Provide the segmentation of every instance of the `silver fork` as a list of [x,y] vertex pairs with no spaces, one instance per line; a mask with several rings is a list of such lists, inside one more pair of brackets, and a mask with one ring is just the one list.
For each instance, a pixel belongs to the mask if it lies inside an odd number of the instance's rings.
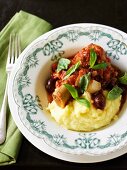
[[8,84],[10,73],[18,57],[21,52],[19,37],[17,34],[13,33],[14,34],[10,34],[9,44],[8,55],[6,66],[7,78],[6,86],[4,96],[2,105],[0,113],[0,144],[1,144],[5,141],[6,137],[6,119],[7,103],[7,94]]

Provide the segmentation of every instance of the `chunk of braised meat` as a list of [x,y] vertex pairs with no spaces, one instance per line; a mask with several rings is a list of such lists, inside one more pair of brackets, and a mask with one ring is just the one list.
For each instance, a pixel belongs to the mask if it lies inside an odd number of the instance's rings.
[[57,68],[57,64],[59,63],[56,62],[52,64],[51,68],[52,70],[50,71],[55,72]]
[[97,55],[97,59],[98,63],[103,62],[101,61],[109,62],[109,60],[107,60],[105,52],[100,46],[93,44],[92,44],[88,45],[88,46],[84,48],[76,54],[73,58],[71,62],[73,64],[75,64],[80,61],[82,66],[82,67],[87,68],[89,66],[90,54],[90,49],[94,49],[94,51],[95,51]]
[[106,99],[102,92],[103,91],[99,91],[96,93],[92,94],[93,106],[94,104],[95,108],[103,110],[106,104]]
[[93,71],[92,69],[92,74],[91,74],[93,79],[101,83],[102,87],[102,89],[112,90],[111,89],[117,84],[118,74],[119,76],[118,72],[119,71],[110,64],[112,63],[109,63],[106,69],[95,70]]
[[53,99],[57,104],[59,106],[62,108],[64,108],[67,103],[71,98],[71,94],[70,93],[64,85],[62,85],[58,88],[54,90],[56,91],[54,91],[52,97],[53,95]]

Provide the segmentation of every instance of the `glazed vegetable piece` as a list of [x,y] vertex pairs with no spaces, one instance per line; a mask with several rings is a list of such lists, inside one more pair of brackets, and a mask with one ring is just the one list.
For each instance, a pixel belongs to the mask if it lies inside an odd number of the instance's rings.
[[91,80],[88,86],[87,91],[90,93],[94,93],[101,90],[101,83],[95,80]]
[[53,94],[53,99],[57,104],[59,106],[62,108],[64,108],[68,101],[71,97],[71,95],[64,85],[60,86],[59,88],[55,89],[54,93]]

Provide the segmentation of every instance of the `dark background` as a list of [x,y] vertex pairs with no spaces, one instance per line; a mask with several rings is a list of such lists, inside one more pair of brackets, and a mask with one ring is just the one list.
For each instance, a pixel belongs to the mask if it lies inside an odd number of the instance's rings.
[[[76,23],[97,23],[106,25],[114,27],[123,31],[127,33],[127,0],[0,0],[0,30],[3,28],[15,13],[21,10],[31,13],[40,17],[46,20],[52,24],[54,28],[69,24]],[[68,169],[98,170],[123,170],[123,169],[127,170],[127,154],[115,159],[104,162],[98,163],[86,164],[72,163],[56,159],[47,155],[36,148],[23,137],[23,142],[21,148],[16,164],[11,165],[3,167],[0,167],[0,169],[21,169],[25,168],[34,169],[63,169]]]

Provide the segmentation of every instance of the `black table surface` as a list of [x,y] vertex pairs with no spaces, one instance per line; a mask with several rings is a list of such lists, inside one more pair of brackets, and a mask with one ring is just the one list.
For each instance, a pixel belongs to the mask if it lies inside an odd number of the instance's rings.
[[[52,24],[54,28],[69,24],[78,23],[97,23],[106,25],[114,27],[123,31],[127,32],[127,0],[0,0],[0,30],[3,28],[15,13],[21,10],[25,11],[38,16],[46,20]],[[40,169],[70,169],[96,170],[103,169],[103,170],[108,169],[110,170],[115,169],[115,170],[120,169],[120,170],[127,169],[127,153],[117,158],[103,162],[97,163],[89,163],[91,164],[85,163],[81,164],[77,163],[73,163],[60,160],[52,157],[46,154],[39,150],[35,147],[24,137],[20,151],[18,156],[17,163],[12,165],[1,167],[0,168],[7,169],[17,169],[21,168]]]

